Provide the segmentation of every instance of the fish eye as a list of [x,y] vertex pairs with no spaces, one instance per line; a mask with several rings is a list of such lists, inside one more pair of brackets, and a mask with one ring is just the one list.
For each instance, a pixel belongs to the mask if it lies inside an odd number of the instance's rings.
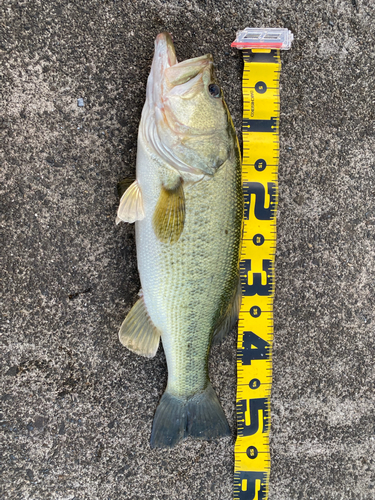
[[209,92],[210,93],[212,97],[218,98],[221,97],[221,90],[219,86],[215,84],[210,84],[208,88]]

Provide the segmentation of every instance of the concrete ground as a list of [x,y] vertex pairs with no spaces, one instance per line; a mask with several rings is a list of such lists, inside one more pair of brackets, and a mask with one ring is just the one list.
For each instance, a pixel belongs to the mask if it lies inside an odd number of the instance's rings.
[[123,0],[27,1],[3,0],[0,7],[1,98],[0,102],[2,327],[1,334],[1,500],[64,500],[167,499],[178,500],[231,500],[235,422],[235,331],[212,352],[209,371],[233,430],[233,436],[214,443],[187,441],[171,451],[149,449],[149,438],[154,411],[166,383],[166,362],[161,348],[152,361],[135,356],[120,345],[116,332],[139,292],[133,226],[113,224],[118,203],[117,182],[135,170],[137,131],[156,34],[164,29],[172,33],[180,60],[211,52],[238,132],[241,124],[242,55],[229,47],[237,30],[249,25],[290,27],[296,38],[291,51],[282,55],[280,189],[276,275],[274,375],[272,398],[272,466],[270,500],[375,500],[374,309],[375,273],[375,136],[374,123],[375,5],[373,0],[190,0]]

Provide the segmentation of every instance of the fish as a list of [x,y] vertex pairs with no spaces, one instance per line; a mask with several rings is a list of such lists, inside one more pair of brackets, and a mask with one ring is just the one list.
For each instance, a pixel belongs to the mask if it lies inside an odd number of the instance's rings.
[[236,326],[241,302],[239,267],[243,212],[243,196],[241,176],[241,156],[235,129],[221,90],[216,80],[212,55],[208,54],[178,62],[172,38],[167,32],[156,36],[154,55],[147,83],[146,96],[138,131],[136,170],[136,178],[121,197],[116,221],[135,222],[137,260],[141,286],[139,298],[122,323],[119,333],[120,342],[134,353],[150,358],[155,356],[161,339],[167,362],[168,374],[167,385],[155,412],[150,439],[151,448],[171,448],[187,437],[210,440],[230,435],[230,428],[223,410],[209,379],[208,360],[211,344],[219,342]]

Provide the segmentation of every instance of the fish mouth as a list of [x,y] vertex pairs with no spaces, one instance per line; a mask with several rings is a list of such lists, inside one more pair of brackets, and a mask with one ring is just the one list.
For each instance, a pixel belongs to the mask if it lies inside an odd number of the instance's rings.
[[201,73],[207,69],[210,69],[212,72],[213,64],[213,59],[211,54],[205,54],[205,55],[183,61],[179,63],[176,62],[173,66],[170,67],[165,70],[165,77],[169,82],[171,86],[182,85],[186,83],[190,80],[195,78]]
[[[203,172],[200,168],[186,163],[175,151],[177,145],[181,144],[182,140],[195,132],[191,129],[185,126],[176,119],[170,109],[169,102],[170,98],[177,95],[186,98],[196,91],[202,81],[212,80],[213,72],[213,59],[210,53],[178,63],[172,37],[168,32],[162,32],[155,39],[155,50],[150,73],[147,84],[146,102],[143,114],[143,134],[156,153],[170,165],[179,171],[201,176]],[[211,171],[205,173],[210,175]]]
[[153,93],[154,100],[153,104],[162,109],[164,105],[165,98],[169,95],[174,94],[182,95],[187,93],[205,73],[209,78],[212,78],[213,68],[213,59],[211,54],[208,54],[194,58],[189,59],[178,63],[172,38],[169,33],[163,32],[156,37],[155,44],[155,51],[152,65],[151,74],[152,85],[154,86]]
[[159,34],[156,38],[155,43],[155,54],[154,59],[159,58],[161,64],[165,69],[176,64],[177,62],[176,54],[174,45],[170,33],[164,32]]

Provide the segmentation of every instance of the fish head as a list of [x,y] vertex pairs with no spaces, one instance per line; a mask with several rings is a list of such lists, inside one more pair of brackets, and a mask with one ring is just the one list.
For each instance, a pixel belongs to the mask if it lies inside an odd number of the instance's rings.
[[163,33],[156,38],[154,59],[148,81],[146,102],[142,118],[144,134],[148,142],[167,163],[182,173],[213,175],[227,159],[236,154],[237,142],[231,118],[223,98],[223,94],[215,78],[212,55],[208,54],[178,63],[173,43],[169,34]]

